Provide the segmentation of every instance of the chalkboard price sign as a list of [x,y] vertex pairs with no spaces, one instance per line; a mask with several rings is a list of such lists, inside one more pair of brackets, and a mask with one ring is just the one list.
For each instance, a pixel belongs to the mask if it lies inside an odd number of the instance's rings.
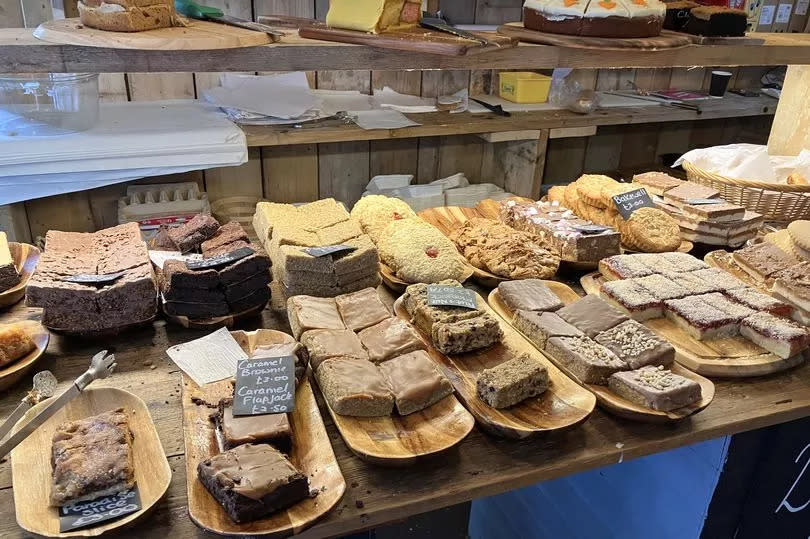
[[445,285],[428,285],[427,296],[429,306],[448,306],[461,307],[469,309],[473,309],[477,308],[476,301],[476,293],[465,288]]
[[115,519],[138,511],[142,508],[137,485],[128,491],[97,498],[93,500],[74,503],[59,508],[60,532],[64,532],[96,525],[102,522]]
[[621,194],[612,197],[614,204],[621,215],[625,220],[629,218],[632,213],[642,207],[655,207],[654,203],[644,188],[635,190]]
[[295,405],[295,356],[284,356],[274,358],[270,357],[241,360],[237,366],[236,386],[234,391],[233,416],[241,416],[271,414],[293,412]]

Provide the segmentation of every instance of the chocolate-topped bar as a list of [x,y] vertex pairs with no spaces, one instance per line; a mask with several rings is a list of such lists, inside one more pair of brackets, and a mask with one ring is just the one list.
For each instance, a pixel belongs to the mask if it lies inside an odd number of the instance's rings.
[[634,320],[642,321],[662,317],[663,313],[663,301],[657,298],[633,279],[628,280],[608,281],[603,283],[600,288],[600,294],[602,299],[616,309],[627,314]]
[[723,223],[739,221],[744,217],[746,211],[745,207],[725,202],[724,203],[695,205],[685,204],[681,209],[685,217],[690,219],[695,220],[717,223]]
[[696,339],[701,340],[734,336],[739,330],[739,322],[732,316],[700,300],[696,300],[692,297],[665,301],[665,316],[672,320],[687,333]]
[[638,405],[655,410],[668,412],[693,404],[701,399],[701,387],[697,382],[671,372],[661,367],[647,366],[637,370],[614,373],[608,380],[609,387],[618,395]]
[[482,371],[475,382],[479,398],[491,406],[499,409],[511,407],[527,399],[541,394],[549,388],[549,377],[546,367],[535,358],[524,353],[496,366]]
[[558,310],[557,314],[566,321],[584,332],[587,336],[592,337],[627,320],[627,316],[609,305],[597,296],[588,295]]
[[199,248],[204,241],[210,239],[216,234],[220,227],[219,223],[214,218],[209,215],[197,214],[188,221],[178,227],[170,229],[168,232],[169,237],[181,252],[188,252]]
[[417,350],[424,349],[424,345],[416,330],[403,320],[396,318],[388,318],[377,324],[359,332],[358,337],[367,351],[372,362],[377,363]]
[[346,327],[353,331],[359,331],[383,321],[391,316],[390,312],[382,302],[374,288],[366,288],[357,292],[336,296],[335,299],[338,310]]
[[793,311],[793,307],[768,295],[761,293],[749,288],[742,288],[725,291],[726,295],[735,301],[744,305],[755,311],[765,312],[777,316],[786,317],[790,317]]
[[634,320],[629,320],[597,335],[595,341],[604,346],[622,360],[628,364],[631,369],[635,369],[649,365],[657,365],[669,366],[675,359],[675,350],[673,346],[656,335],[653,331]]
[[548,340],[544,351],[563,366],[583,383],[589,383],[605,385],[609,376],[618,371],[628,369],[628,365],[607,348],[587,337],[553,337]]
[[324,397],[332,410],[337,414],[350,416],[367,417],[387,416],[391,414],[394,406],[394,398],[390,386],[377,365],[367,360],[350,358],[332,358],[323,362],[316,372],[316,378]]
[[584,336],[584,333],[561,318],[556,313],[548,312],[526,311],[520,310],[514,313],[513,325],[534,344],[540,349],[544,349],[549,338],[560,336],[567,336],[571,337]]
[[199,463],[198,468],[199,480],[224,509],[231,520],[238,523],[254,521],[291,506],[310,496],[308,479],[278,450],[267,444],[257,444],[247,443],[221,453]]
[[54,433],[51,455],[52,479],[50,502],[52,506],[62,506],[126,491],[135,485],[133,448],[133,436],[129,426],[129,418],[122,407],[80,420],[67,422],[59,425]]
[[498,284],[498,292],[502,301],[512,311],[524,310],[531,311],[555,311],[564,306],[559,297],[540,279],[525,279],[524,280],[506,281]]
[[317,329],[304,332],[300,337],[300,341],[307,348],[313,371],[317,369],[323,361],[335,357],[344,357],[362,359],[369,359],[369,355],[363,346],[358,336],[352,331],[348,329],[339,330],[327,329]]
[[703,280],[714,288],[714,291],[722,291],[724,292],[732,290],[746,288],[746,283],[729,273],[719,268],[708,268],[691,272],[691,274]]
[[806,328],[785,319],[777,317],[767,313],[756,313],[742,320],[740,331],[742,335],[759,346],[784,359],[794,356],[808,347],[810,343],[810,336]]
[[216,424],[221,433],[225,448],[229,449],[247,443],[266,443],[272,445],[284,453],[289,454],[291,447],[291,433],[290,424],[286,413],[242,416],[233,416],[233,399],[224,399],[219,403],[217,415],[215,417]]
[[733,260],[747,273],[759,280],[763,281],[767,279],[777,272],[796,264],[796,260],[791,256],[772,243],[768,242],[762,242],[744,248],[734,252],[732,255]]
[[715,199],[720,197],[720,192],[713,188],[700,184],[692,182],[685,182],[682,184],[672,188],[664,192],[663,197],[665,202],[681,209],[690,199]]
[[633,255],[615,255],[599,261],[598,267],[601,274],[606,280],[626,279],[650,275],[655,272],[650,268],[641,260]]
[[673,177],[665,173],[654,171],[634,175],[632,181],[633,183],[645,188],[650,194],[654,194],[662,197],[667,190],[680,186],[684,181]]
[[681,298],[689,295],[689,290],[681,286],[671,279],[659,274],[655,274],[648,276],[634,279],[634,282],[642,287],[655,298],[663,301],[665,300]]
[[396,407],[399,414],[404,416],[425,409],[454,392],[453,386],[439,370],[425,351],[419,350],[398,357],[380,364],[380,370],[390,386],[395,399]]
[[290,325],[294,336],[297,340],[303,332],[312,329],[347,329],[338,312],[335,300],[331,298],[320,298],[302,295],[289,298],[287,302],[287,311]]
[[477,316],[453,322],[440,322],[433,324],[431,331],[431,339],[436,349],[446,354],[460,354],[488,347],[501,341],[504,334],[497,319],[486,312]]

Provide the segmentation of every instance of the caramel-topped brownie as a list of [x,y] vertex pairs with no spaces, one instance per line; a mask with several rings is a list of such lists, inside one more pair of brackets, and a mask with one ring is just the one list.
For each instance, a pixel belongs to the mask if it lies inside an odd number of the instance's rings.
[[791,256],[783,251],[775,245],[769,242],[762,242],[739,250],[733,253],[732,258],[742,269],[755,278],[762,281],[767,279],[777,272],[796,264],[796,260]]
[[549,377],[546,367],[536,359],[525,353],[492,368],[486,369],[481,372],[477,379],[476,385],[479,398],[494,408],[507,408],[515,405],[527,399],[538,395],[546,391],[549,385]]
[[745,283],[731,274],[719,268],[708,268],[691,272],[691,274],[703,280],[710,285],[717,291],[726,291],[745,288],[748,286]]
[[616,255],[599,261],[599,270],[603,277],[608,280],[625,279],[650,275],[655,272],[647,266],[643,261],[633,255]]
[[396,318],[388,318],[377,324],[359,332],[358,336],[363,345],[368,352],[370,360],[376,364],[398,356],[417,350],[424,349],[424,345],[416,330],[403,320]]
[[291,430],[289,421],[286,413],[240,416],[233,416],[233,398],[220,400],[215,421],[222,435],[225,448],[229,449],[247,443],[269,443],[284,453],[289,454],[291,447]]
[[627,370],[629,366],[612,352],[602,345],[587,337],[552,337],[547,342],[545,352],[561,364],[583,383],[590,383],[606,385],[609,376],[621,370]]
[[791,357],[806,349],[810,341],[810,337],[806,328],[782,318],[776,317],[767,313],[756,313],[742,320],[740,331],[742,335],[759,346],[780,357],[786,359]]
[[222,506],[231,520],[238,523],[254,521],[291,506],[309,496],[309,483],[307,477],[298,470],[281,452],[267,444],[248,444],[238,446],[200,462],[198,466],[198,474],[200,482]]
[[749,288],[727,290],[725,294],[735,301],[750,308],[755,311],[765,312],[777,316],[786,317],[790,317],[793,311],[793,307],[768,295],[761,293]]
[[690,335],[699,340],[733,336],[739,331],[739,323],[735,318],[720,310],[692,297],[686,298],[669,300],[665,302],[665,315]]
[[640,321],[663,317],[663,301],[655,297],[645,288],[632,279],[631,280],[611,281],[605,282],[601,285],[600,294],[603,300],[615,308],[626,313],[635,320]]
[[528,339],[540,349],[544,349],[547,343],[548,339],[552,337],[563,336],[575,337],[584,336],[584,333],[558,316],[556,313],[546,312],[526,311],[520,310],[514,313],[513,323],[516,329],[523,333]]
[[380,364],[380,370],[388,382],[394,396],[397,410],[400,415],[407,415],[424,409],[443,399],[454,392],[453,386],[439,370],[425,351],[419,350],[398,357]]
[[498,291],[501,299],[508,308],[514,312],[519,310],[536,311],[555,311],[564,306],[560,299],[542,280],[536,279],[519,280],[502,282],[498,286]]
[[649,365],[669,365],[674,361],[675,350],[668,342],[660,338],[651,330],[634,320],[629,320],[596,336],[595,341],[604,346],[622,360],[628,364],[631,369],[635,369]]
[[125,491],[133,487],[135,482],[133,453],[132,448],[133,436],[129,426],[129,419],[123,407],[77,421],[67,422],[58,426],[53,436],[52,456],[51,461],[53,469],[50,499],[51,505],[58,506],[89,500]]
[[678,284],[673,280],[662,275],[655,274],[645,277],[634,279],[634,282],[641,286],[656,298],[663,301],[673,299],[681,298],[689,295],[690,291]]
[[341,415],[364,417],[386,416],[391,414],[394,406],[394,398],[390,386],[377,365],[367,360],[350,358],[332,358],[324,362],[316,372],[316,378],[324,397],[334,412]]
[[701,400],[701,387],[697,382],[671,372],[662,367],[646,366],[637,370],[615,373],[609,378],[608,385],[616,394],[638,405],[660,411],[673,411]]

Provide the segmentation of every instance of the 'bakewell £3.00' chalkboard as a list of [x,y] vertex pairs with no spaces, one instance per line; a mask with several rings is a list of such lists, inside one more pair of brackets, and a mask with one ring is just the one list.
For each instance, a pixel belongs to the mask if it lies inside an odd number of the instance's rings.
[[633,212],[643,207],[655,207],[654,203],[647,192],[643,187],[629,192],[613,196],[612,199],[617,209],[623,218],[627,220]]

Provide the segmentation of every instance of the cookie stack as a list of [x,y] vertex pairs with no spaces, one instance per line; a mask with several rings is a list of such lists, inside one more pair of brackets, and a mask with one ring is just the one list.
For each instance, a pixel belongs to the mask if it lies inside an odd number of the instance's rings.
[[791,241],[790,245],[795,256],[804,261],[810,261],[810,221],[806,220],[799,220],[789,224],[787,228]]
[[557,200],[561,197],[561,203],[575,211],[579,216],[600,225],[616,228],[621,234],[621,241],[626,248],[637,251],[654,253],[676,251],[681,243],[681,236],[677,221],[660,209],[647,207],[634,211],[628,220],[623,219],[611,197],[639,189],[639,185],[620,183],[605,175],[583,175],[576,181],[568,185],[564,189],[549,193],[549,200]]
[[[341,204],[330,198],[298,206],[288,204],[261,202],[257,205],[253,223],[256,231],[273,261],[273,276],[274,308],[284,310],[288,298],[298,295],[307,295],[319,297],[331,297],[379,285],[379,259],[376,246]],[[310,248],[342,245],[352,248],[316,257],[310,252]]]

